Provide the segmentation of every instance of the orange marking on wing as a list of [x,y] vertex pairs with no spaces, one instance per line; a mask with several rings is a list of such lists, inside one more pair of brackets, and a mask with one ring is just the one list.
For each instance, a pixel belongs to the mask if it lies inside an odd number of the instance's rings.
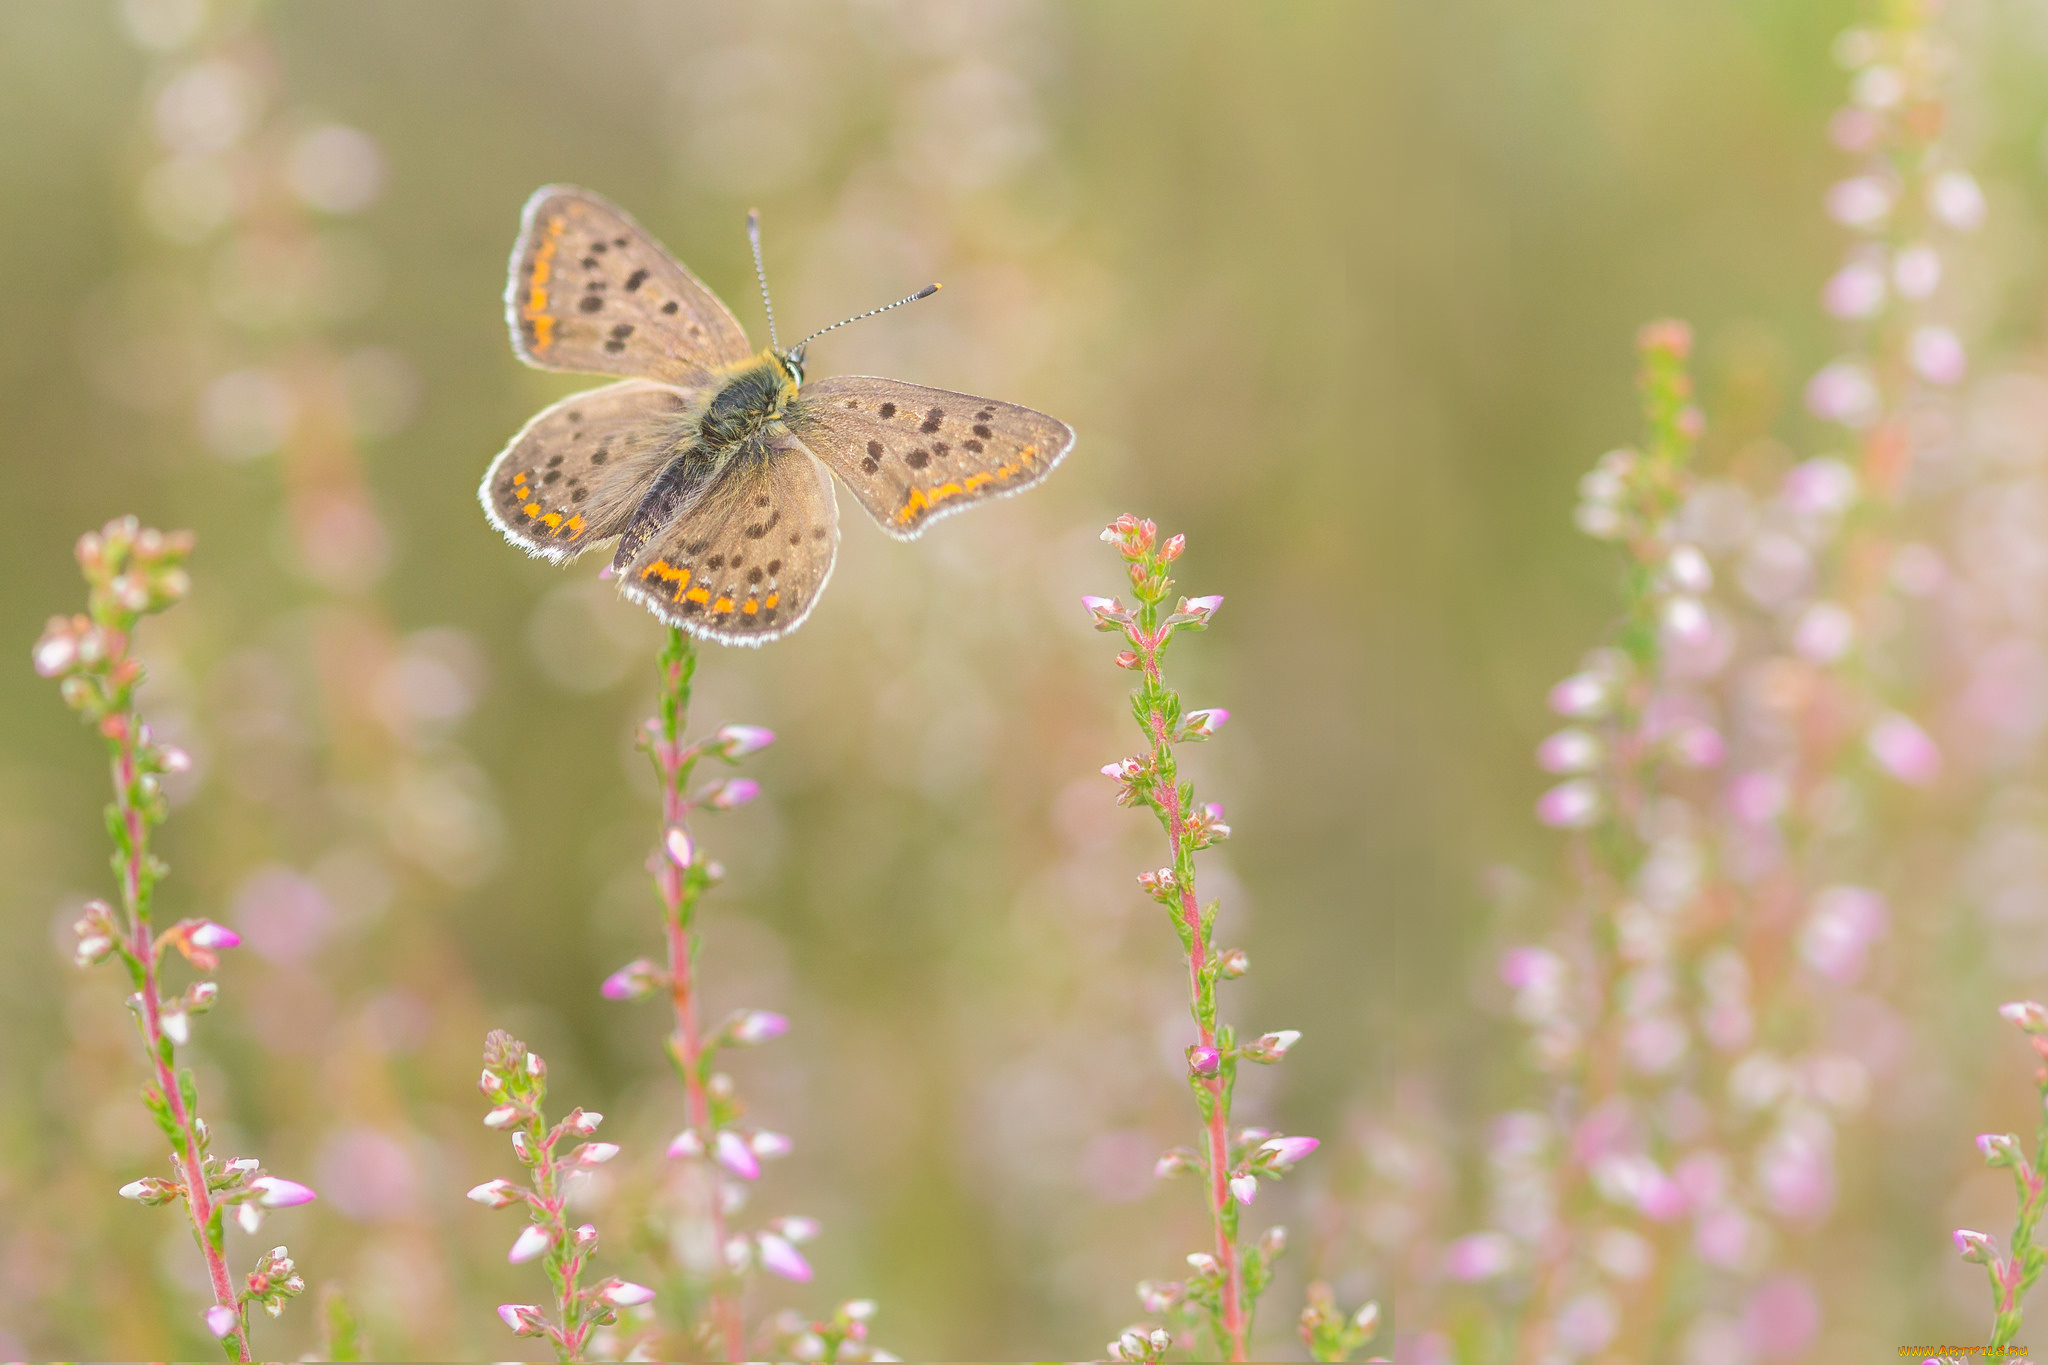
[[535,517],[540,515],[541,509],[538,503],[527,503],[520,508],[528,517]]
[[779,592],[777,593],[771,593],[764,603],[765,607],[773,609],[779,602]]
[[557,251],[560,238],[566,226],[566,219],[558,214],[549,219],[546,239],[536,248],[534,260],[530,273],[530,288],[527,304],[521,315],[534,323],[535,331],[533,346],[535,352],[544,351],[551,343],[555,320],[549,312],[549,299],[546,285],[551,278],[552,260]]
[[522,486],[526,484],[528,480],[528,476],[524,471],[515,475],[513,481],[515,486]]
[[559,527],[563,521],[562,515],[558,512],[550,512],[541,518],[542,522],[551,529]]
[[572,538],[580,536],[585,526],[584,520],[579,513],[570,517],[566,524],[566,529]]
[[687,591],[684,596],[701,604],[710,600],[710,594],[707,588],[700,586]]
[[734,602],[730,597],[721,596],[712,605],[711,610],[720,613],[731,613],[734,609]]
[[741,608],[742,612],[750,616],[757,614],[760,608],[760,604],[755,600],[750,598],[745,602]]

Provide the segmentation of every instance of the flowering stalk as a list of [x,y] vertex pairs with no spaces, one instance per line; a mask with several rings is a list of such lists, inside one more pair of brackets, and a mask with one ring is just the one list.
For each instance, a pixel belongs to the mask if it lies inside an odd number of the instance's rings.
[[[183,919],[158,933],[153,920],[153,894],[168,869],[150,850],[151,833],[169,811],[159,777],[189,769],[190,759],[180,748],[157,739],[138,714],[135,695],[145,671],[129,649],[140,618],[169,609],[190,590],[184,563],[193,543],[190,533],[165,534],[125,516],[79,538],[75,552],[89,586],[88,613],[50,619],[32,654],[37,673],[59,680],[64,701],[100,732],[111,761],[114,798],[106,813],[121,904],[92,900],[77,923],[76,963],[86,968],[117,956],[135,988],[129,999],[153,1074],[143,1098],[171,1146],[172,1178],[144,1177],[121,1188],[121,1195],[151,1206],[182,1200],[204,1259],[215,1302],[202,1317],[231,1360],[250,1360],[246,1310],[255,1303],[275,1317],[305,1286],[283,1246],[266,1254],[238,1290],[224,1254],[224,1216],[231,1210],[247,1232],[260,1228],[264,1210],[309,1202],[316,1196],[310,1188],[266,1174],[255,1158],[213,1157],[192,1071],[178,1064],[177,1049],[191,1039],[191,1019],[216,1004],[218,953],[241,942],[232,930],[207,919]],[[167,1000],[161,971],[171,948],[202,974],[202,979]]]
[[[1172,865],[1139,876],[1139,884],[1167,910],[1183,945],[1197,1042],[1187,1049],[1188,1081],[1202,1121],[1202,1150],[1175,1149],[1160,1159],[1158,1174],[1201,1173],[1214,1231],[1214,1250],[1188,1256],[1193,1273],[1185,1282],[1140,1285],[1141,1303],[1174,1325],[1200,1322],[1228,1360],[1244,1360],[1254,1309],[1285,1243],[1285,1229],[1273,1228],[1254,1247],[1239,1246],[1239,1206],[1254,1202],[1261,1178],[1276,1179],[1317,1148],[1317,1138],[1280,1136],[1259,1128],[1230,1132],[1232,1094],[1239,1061],[1268,1064],[1280,1061],[1299,1039],[1299,1032],[1283,1029],[1243,1045],[1218,1015],[1216,983],[1243,975],[1250,965],[1242,950],[1217,951],[1213,942],[1217,903],[1199,903],[1193,854],[1229,837],[1220,805],[1197,805],[1193,787],[1178,778],[1174,744],[1208,739],[1229,719],[1227,710],[1187,710],[1162,678],[1163,655],[1176,630],[1203,630],[1222,603],[1222,597],[1182,598],[1170,612],[1163,608],[1173,582],[1167,569],[1186,547],[1182,535],[1159,543],[1155,524],[1124,515],[1106,529],[1101,537],[1122,555],[1138,606],[1093,596],[1083,601],[1101,631],[1121,634],[1131,647],[1118,655],[1116,665],[1141,674],[1131,707],[1146,740],[1146,752],[1106,766],[1102,772],[1119,782],[1118,804],[1151,809],[1168,837]],[[1109,1345],[1112,1358],[1154,1360],[1177,1342],[1173,1332],[1133,1329]]]
[[1354,1315],[1347,1318],[1338,1307],[1333,1291],[1327,1283],[1316,1281],[1309,1286],[1306,1294],[1307,1302],[1300,1317],[1298,1327],[1300,1337],[1314,1360],[1321,1362],[1346,1362],[1376,1334],[1380,1314],[1377,1302],[1368,1302]]
[[[662,834],[648,864],[663,911],[666,964],[639,959],[615,972],[601,988],[607,998],[629,1001],[666,995],[675,1017],[667,1048],[684,1090],[686,1126],[667,1147],[669,1158],[687,1163],[709,1193],[698,1202],[718,1261],[708,1269],[687,1266],[705,1305],[702,1320],[690,1323],[699,1345],[735,1362],[746,1358],[747,1336],[740,1303],[748,1274],[757,1268],[791,1281],[809,1281],[813,1271],[797,1246],[817,1234],[817,1223],[800,1215],[774,1219],[750,1235],[731,1235],[726,1218],[744,1202],[745,1183],[759,1179],[762,1161],[787,1155],[793,1146],[785,1135],[742,1123],[744,1109],[730,1077],[713,1068],[720,1049],[770,1041],[789,1030],[786,1017],[766,1010],[741,1009],[707,1032],[700,1017],[695,913],[702,894],[724,878],[721,865],[704,857],[689,832],[688,820],[698,809],[729,810],[753,801],[760,789],[754,780],[730,776],[691,790],[695,768],[706,759],[730,766],[774,742],[773,732],[752,725],[725,725],[709,739],[684,744],[696,654],[688,635],[672,628],[660,659],[657,712],[643,727],[639,745],[650,755],[662,793]],[[839,1359],[868,1359],[863,1318],[857,1335],[840,1334],[853,1344]]]
[[590,1138],[604,1117],[578,1108],[553,1126],[547,1125],[542,1106],[546,1090],[545,1062],[504,1030],[493,1030],[486,1038],[480,1090],[493,1104],[482,1122],[492,1129],[510,1129],[514,1153],[531,1174],[529,1186],[495,1178],[468,1191],[469,1199],[495,1209],[525,1202],[531,1220],[510,1247],[507,1260],[516,1265],[540,1258],[556,1292],[553,1317],[536,1304],[503,1304],[497,1315],[516,1335],[545,1337],[562,1361],[582,1361],[594,1330],[617,1322],[618,1310],[648,1304],[655,1296],[651,1289],[613,1276],[586,1289],[581,1277],[600,1240],[594,1225],[566,1226],[566,1205],[573,1179],[616,1157],[618,1145],[584,1140],[564,1154],[567,1140]]
[[2048,1202],[2048,1120],[2041,1117],[2048,1108],[2048,1008],[2032,1000],[2003,1004],[1999,1013],[2022,1030],[2042,1063],[2035,1071],[2037,1129],[2031,1161],[2014,1134],[1982,1134],[1976,1143],[1988,1166],[2012,1171],[2018,1208],[2009,1257],[2001,1257],[1989,1235],[1966,1229],[1955,1229],[1952,1239],[1964,1260],[1986,1266],[1993,1302],[1994,1319],[1989,1348],[2011,1345],[2022,1324],[2021,1304],[2048,1261],[2048,1251],[2034,1243],[2035,1231]]

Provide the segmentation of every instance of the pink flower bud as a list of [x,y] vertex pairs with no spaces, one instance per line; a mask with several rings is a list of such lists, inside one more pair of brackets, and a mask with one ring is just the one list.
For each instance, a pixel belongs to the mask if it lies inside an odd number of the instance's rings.
[[759,795],[760,787],[754,780],[745,778],[732,778],[715,786],[707,798],[707,804],[716,809],[729,810],[748,804]]
[[1867,748],[1877,763],[1895,778],[1910,785],[1923,786],[1930,784],[1941,774],[1942,754],[1932,739],[1912,720],[1902,714],[1892,713],[1881,719],[1871,729],[1866,740]]
[[519,1304],[502,1304],[497,1309],[498,1315],[508,1328],[520,1336],[541,1336],[546,1331],[546,1320],[541,1309],[537,1305]]
[[1593,735],[1580,727],[1570,727],[1548,736],[1537,749],[1538,766],[1548,772],[1562,774],[1587,772],[1598,766],[1603,752],[1602,743]]
[[684,1130],[673,1139],[666,1150],[667,1157],[671,1159],[696,1159],[703,1157],[705,1149],[703,1142],[695,1130]]
[[196,922],[187,930],[186,939],[195,947],[211,952],[240,946],[242,940],[236,932],[212,921],[202,920]]
[[121,1197],[134,1200],[147,1206],[157,1206],[168,1202],[182,1194],[182,1186],[173,1182],[154,1177],[148,1177],[123,1185],[118,1192]]
[[1259,1150],[1270,1155],[1270,1164],[1284,1170],[1314,1152],[1320,1145],[1319,1139],[1307,1136],[1274,1137],[1264,1142]]
[[1096,596],[1084,596],[1081,602],[1093,618],[1098,629],[1108,631],[1115,631],[1130,623],[1133,618],[1132,613],[1121,604],[1120,600]]
[[532,1260],[546,1253],[553,1244],[553,1235],[539,1225],[529,1224],[521,1230],[508,1252],[507,1259],[510,1264],[521,1264]]
[[1248,1172],[1242,1172],[1230,1177],[1229,1186],[1232,1196],[1242,1205],[1251,1205],[1256,1198],[1258,1191],[1258,1182],[1256,1176]]
[[589,1253],[594,1251],[599,1241],[599,1233],[593,1224],[585,1223],[575,1228],[571,1234],[572,1243],[579,1252]]
[[669,828],[664,837],[664,847],[671,861],[679,868],[688,869],[694,860],[694,847],[687,832],[681,826]]
[[646,998],[668,983],[667,975],[654,963],[644,958],[635,960],[611,974],[601,985],[601,995],[610,1000],[637,1000]]
[[272,1176],[262,1176],[251,1182],[251,1187],[260,1191],[259,1202],[266,1208],[278,1208],[298,1206],[314,1201],[318,1196],[313,1189],[302,1184]]
[[649,1287],[614,1278],[597,1294],[600,1300],[615,1307],[636,1307],[652,1301],[656,1292]]
[[1196,1274],[1204,1276],[1216,1276],[1219,1272],[1219,1265],[1214,1256],[1201,1252],[1189,1253],[1185,1258],[1187,1263]]
[[1876,264],[1866,260],[1858,260],[1846,265],[1828,280],[1823,292],[1823,303],[1827,312],[1838,318],[1855,319],[1872,317],[1882,309],[1888,291],[1884,273]]
[[493,1209],[506,1207],[518,1201],[523,1195],[522,1188],[505,1179],[494,1179],[469,1189],[466,1198]]
[[1826,207],[1830,217],[1847,228],[1869,231],[1881,225],[1891,212],[1894,200],[1892,188],[1887,182],[1874,176],[1859,176],[1840,181],[1829,188],[1826,197]]
[[1222,708],[1209,708],[1188,713],[1184,718],[1181,733],[1182,739],[1205,739],[1214,735],[1229,720],[1230,712]]
[[1908,352],[1914,370],[1929,383],[1946,386],[1960,382],[1967,372],[1967,354],[1961,341],[1951,329],[1937,325],[1926,325],[1915,329],[1909,339]]
[[523,1162],[530,1162],[530,1153],[528,1136],[524,1128],[513,1132],[510,1136],[510,1142],[516,1157]]
[[1119,668],[1127,670],[1135,670],[1141,665],[1138,655],[1132,650],[1123,650],[1117,655],[1113,662]]
[[1200,1169],[1200,1162],[1194,1153],[1185,1148],[1174,1148],[1162,1155],[1155,1165],[1155,1178],[1164,1179]]
[[1480,1232],[1458,1239],[1446,1250],[1444,1258],[1444,1274],[1450,1279],[1463,1282],[1476,1282],[1495,1278],[1505,1273],[1515,1261],[1514,1243],[1504,1234],[1497,1232]]
[[1575,718],[1593,718],[1606,712],[1611,699],[1608,682],[1595,674],[1582,672],[1563,679],[1553,687],[1548,695],[1548,703],[1553,711],[1560,715]]
[[165,744],[157,747],[156,761],[161,770],[167,773],[184,773],[191,769],[192,761],[188,752],[175,745]]
[[1190,1071],[1197,1076],[1210,1077],[1217,1075],[1220,1069],[1221,1057],[1220,1051],[1212,1046],[1194,1046],[1189,1048],[1187,1055]]
[[1813,376],[1805,390],[1806,405],[1817,417],[1854,428],[1867,427],[1877,416],[1880,398],[1876,382],[1866,367],[1851,360],[1837,360],[1824,367]]
[[1991,1240],[1986,1234],[1966,1229],[1955,1229],[1952,1234],[1952,1239],[1958,1252],[1967,1263],[1984,1263],[1995,1255]]
[[756,1156],[762,1159],[775,1159],[788,1155],[793,1149],[793,1141],[786,1135],[766,1130],[754,1132],[748,1144]]
[[502,1129],[516,1120],[520,1112],[517,1106],[510,1104],[504,1104],[491,1109],[482,1120],[485,1127],[493,1129]]
[[1588,827],[1598,822],[1603,812],[1604,802],[1599,787],[1590,780],[1581,778],[1562,783],[1543,794],[1536,806],[1536,815],[1540,822],[1553,828],[1575,829]]
[[1988,1134],[1980,1134],[1976,1139],[1976,1144],[1987,1163],[1993,1166],[2010,1165],[2019,1155],[2017,1136],[2010,1134]]
[[1218,974],[1221,979],[1236,979],[1245,975],[1249,969],[1249,955],[1242,949],[1233,948],[1220,953],[1217,960]]
[[757,1179],[760,1174],[759,1162],[749,1144],[737,1132],[727,1129],[718,1131],[714,1140],[714,1155],[719,1164],[734,1175],[747,1180]]
[[797,1282],[807,1282],[813,1277],[812,1269],[800,1252],[785,1238],[772,1232],[762,1232],[755,1238],[763,1268],[782,1278]]
[[1169,562],[1178,559],[1185,550],[1186,541],[1184,534],[1175,534],[1166,541],[1161,550],[1162,557]]
[[1280,1030],[1265,1034],[1254,1044],[1244,1049],[1242,1054],[1247,1060],[1263,1063],[1276,1062],[1286,1055],[1302,1036],[1298,1030]]
[[728,1025],[727,1032],[731,1041],[738,1044],[753,1045],[780,1037],[788,1032],[789,1022],[785,1016],[771,1011],[744,1010],[737,1013]]
[[794,1244],[800,1244],[813,1240],[820,1232],[820,1224],[814,1219],[800,1215],[790,1215],[773,1221],[768,1225],[769,1229]]
[[765,728],[738,724],[729,724],[718,730],[713,742],[721,745],[728,757],[738,758],[751,754],[767,747],[775,741],[775,733]]
[[1184,599],[1175,614],[1179,615],[1183,614],[1196,623],[1206,624],[1220,608],[1224,600],[1222,595],[1211,595],[1188,599]]
[[1999,1011],[2001,1017],[2021,1028],[2024,1032],[2037,1035],[2048,1034],[2048,1008],[2037,1002],[2029,1000],[2009,1002],[2000,1006]]
[[609,1161],[617,1155],[621,1149],[617,1144],[606,1142],[587,1142],[578,1147],[572,1155],[570,1159],[574,1164],[587,1167],[599,1165]]
[[595,1133],[603,1121],[604,1116],[601,1112],[587,1111],[577,1108],[564,1120],[563,1127],[565,1132],[578,1137],[588,1137]]
[[494,1098],[503,1094],[505,1089],[505,1084],[502,1078],[495,1072],[487,1068],[480,1074],[479,1089],[485,1096]]
[[1967,171],[1953,170],[1937,176],[1929,186],[1927,194],[1929,209],[1941,222],[1960,231],[1972,231],[1983,223],[1986,212],[1985,197],[1976,180]]
[[235,1332],[241,1325],[240,1312],[235,1308],[217,1304],[205,1310],[204,1319],[208,1331],[218,1339],[225,1339]]

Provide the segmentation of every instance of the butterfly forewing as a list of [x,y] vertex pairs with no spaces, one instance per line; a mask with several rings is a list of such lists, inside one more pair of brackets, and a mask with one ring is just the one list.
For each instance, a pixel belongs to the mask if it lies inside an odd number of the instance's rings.
[[902,539],[914,538],[931,521],[987,499],[1013,493],[1038,481],[1073,447],[1073,431],[1055,418],[1022,406],[877,377],[835,376],[807,385],[789,418],[790,429],[837,475],[884,530]]
[[562,399],[534,417],[492,464],[480,489],[480,499],[493,524],[511,540],[535,554],[560,562],[575,557],[593,544],[620,534],[687,434],[686,416],[696,403],[695,392],[644,380],[629,380]]
[[574,187],[548,186],[528,201],[511,263],[506,302],[514,349],[526,362],[543,368],[647,377],[682,384],[701,384],[712,370],[747,358],[751,351],[743,329],[716,296],[627,215],[598,196]]
[[765,437],[737,451],[662,531],[650,537],[620,576],[621,590],[665,620],[698,636],[732,644],[760,644],[792,630],[808,614],[831,574],[839,534],[832,481],[820,464],[792,441]]

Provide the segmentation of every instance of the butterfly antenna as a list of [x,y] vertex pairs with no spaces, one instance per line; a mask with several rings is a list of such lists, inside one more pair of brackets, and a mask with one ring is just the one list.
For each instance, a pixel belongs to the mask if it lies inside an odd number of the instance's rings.
[[798,343],[792,350],[792,354],[800,355],[811,340],[856,321],[863,320],[928,297],[939,291],[942,285],[934,282],[909,296],[892,303],[849,318],[813,333]]
[[750,209],[747,219],[747,229],[766,314],[771,344],[779,350],[774,317],[763,261],[758,211]]

